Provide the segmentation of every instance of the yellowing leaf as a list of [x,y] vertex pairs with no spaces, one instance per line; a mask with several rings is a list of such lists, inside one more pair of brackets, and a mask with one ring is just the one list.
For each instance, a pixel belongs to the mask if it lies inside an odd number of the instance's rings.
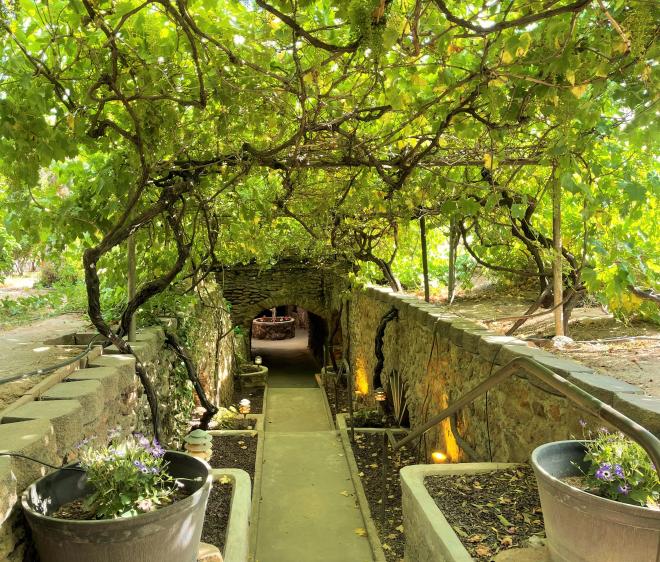
[[575,83],[575,72],[572,70],[568,70],[567,72],[566,70],[565,76],[568,82],[572,85],[576,84]]
[[513,61],[513,57],[510,52],[505,50],[502,54],[502,60],[505,64],[509,64]]
[[359,536],[366,537],[367,535],[367,533],[365,529],[363,528],[355,528],[354,533]]
[[159,34],[160,38],[167,38],[170,32],[168,28],[164,26],[164,27],[161,28]]
[[488,169],[492,169],[493,159],[491,154],[488,153],[484,155],[484,167]]
[[581,98],[584,94],[587,89],[588,85],[589,84],[584,84],[576,86],[575,86],[571,88],[571,93],[577,98]]

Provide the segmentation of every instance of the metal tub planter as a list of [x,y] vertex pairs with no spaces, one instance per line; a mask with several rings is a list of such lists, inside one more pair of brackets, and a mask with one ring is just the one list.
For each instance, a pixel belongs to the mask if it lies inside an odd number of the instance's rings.
[[77,470],[59,470],[36,481],[23,493],[22,503],[41,562],[70,562],[76,560],[90,562],[196,562],[204,518],[205,510],[212,482],[209,466],[201,460],[179,452],[167,451],[164,458],[169,464],[167,470],[173,477],[182,479],[186,490],[190,495],[158,510],[131,517],[103,520],[66,520],[49,516],[65,504],[85,496],[88,492],[85,473]]
[[561,441],[543,445],[534,450],[531,461],[537,480],[551,559],[556,562],[655,562],[660,559],[660,511],[619,502],[595,495],[566,484],[562,479],[571,476],[580,476],[586,468],[584,443],[579,441]]

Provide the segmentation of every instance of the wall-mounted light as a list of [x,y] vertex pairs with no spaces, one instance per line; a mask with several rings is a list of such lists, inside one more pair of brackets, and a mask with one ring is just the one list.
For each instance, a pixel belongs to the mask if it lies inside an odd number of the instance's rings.
[[257,355],[254,360],[255,365],[262,365],[263,361],[262,357],[258,355]]
[[442,464],[448,461],[447,457],[443,452],[439,451],[433,451],[431,455],[434,464]]
[[384,402],[386,399],[386,393],[385,391],[381,386],[374,391],[374,397],[377,402]]

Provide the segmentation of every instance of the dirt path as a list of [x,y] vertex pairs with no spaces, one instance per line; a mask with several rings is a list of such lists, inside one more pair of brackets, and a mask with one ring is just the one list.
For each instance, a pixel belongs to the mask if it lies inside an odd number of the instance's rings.
[[[645,321],[637,320],[625,323],[616,319],[599,307],[582,307],[574,309],[569,326],[569,335],[576,343],[560,350],[549,348],[553,353],[570,358],[591,368],[600,373],[610,375],[641,388],[650,396],[660,397],[660,327]],[[512,290],[508,294],[505,290],[489,288],[477,291],[470,295],[458,297],[451,306],[443,301],[432,303],[450,312],[468,318],[497,333],[504,334],[514,322],[510,317],[523,315],[534,300],[536,294]],[[553,314],[545,315],[529,319],[515,335],[521,338],[532,338],[542,344],[544,339],[549,341],[553,334]],[[617,338],[640,336],[644,338],[625,340],[611,340]]]
[[78,353],[79,349],[58,347],[51,345],[43,344],[43,342],[86,328],[90,323],[80,314],[64,314],[26,325],[0,331],[0,381],[8,376],[49,366]]

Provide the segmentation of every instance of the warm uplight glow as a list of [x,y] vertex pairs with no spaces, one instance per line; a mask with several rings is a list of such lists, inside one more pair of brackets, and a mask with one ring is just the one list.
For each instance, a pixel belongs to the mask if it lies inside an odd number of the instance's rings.
[[382,402],[386,400],[386,394],[383,388],[381,387],[380,387],[375,390],[374,395],[375,400],[379,402]]
[[262,365],[263,359],[262,361],[262,357],[257,355],[254,360],[255,365]]
[[434,463],[437,464],[441,464],[446,462],[447,460],[447,456],[443,453],[439,451],[434,451],[431,456]]
[[365,365],[364,360],[361,356],[356,358],[355,375],[355,388],[360,391],[363,395],[367,395],[369,391],[369,377]]

